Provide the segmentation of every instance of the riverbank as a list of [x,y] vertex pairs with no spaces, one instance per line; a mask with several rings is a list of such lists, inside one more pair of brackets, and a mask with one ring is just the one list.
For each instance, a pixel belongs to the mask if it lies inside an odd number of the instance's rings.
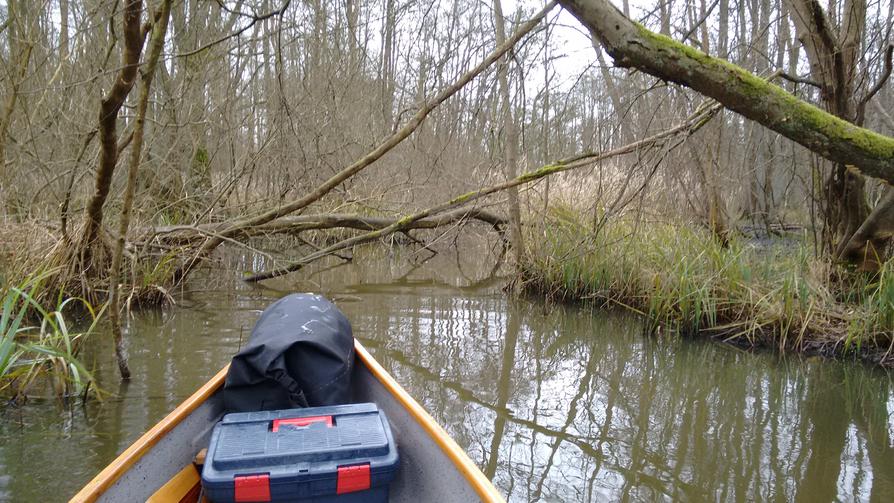
[[840,357],[854,357],[887,367],[894,367],[894,266],[889,261],[877,275],[841,274],[832,263],[815,257],[807,235],[756,240],[734,235],[724,243],[706,230],[691,225],[615,219],[596,226],[580,212],[567,208],[553,208],[548,219],[529,231],[523,286],[524,291],[558,301],[591,303],[609,307],[619,307],[644,315],[652,332],[670,331],[688,336],[705,336],[742,346],[776,348],[780,350]]

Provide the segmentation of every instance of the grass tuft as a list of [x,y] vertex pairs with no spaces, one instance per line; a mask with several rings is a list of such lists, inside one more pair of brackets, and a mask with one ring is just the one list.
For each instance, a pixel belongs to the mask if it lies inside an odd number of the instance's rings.
[[[86,395],[93,381],[92,375],[78,359],[78,353],[83,342],[94,330],[102,314],[102,309],[98,313],[88,302],[77,298],[59,299],[54,308],[46,308],[36,300],[42,296],[44,280],[53,275],[55,271],[46,271],[28,277],[17,285],[0,284],[0,394],[15,399],[26,397],[48,386],[57,397]],[[77,311],[90,314],[87,329],[75,331],[64,313],[73,311],[74,304],[78,305]]]

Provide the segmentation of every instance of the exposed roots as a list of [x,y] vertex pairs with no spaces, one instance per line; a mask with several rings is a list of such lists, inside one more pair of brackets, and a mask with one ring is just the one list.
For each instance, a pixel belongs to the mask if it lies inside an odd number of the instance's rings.
[[[7,280],[14,282],[37,272],[42,275],[41,288],[35,294],[35,302],[52,304],[61,298],[79,298],[95,306],[100,306],[108,300],[109,277],[112,254],[112,237],[104,231],[89,247],[80,242],[60,237],[54,230],[35,222],[0,225],[0,282]],[[126,253],[120,284],[122,304],[129,307],[161,305],[172,301],[170,275],[172,267],[172,256],[160,257]]]
[[42,291],[47,297],[56,296],[81,298],[94,305],[102,304],[106,299],[109,265],[111,261],[111,249],[109,241],[102,232],[101,237],[88,245],[81,242],[65,238],[58,239],[49,251],[43,251],[43,259],[40,263],[39,270],[46,271],[47,274]]

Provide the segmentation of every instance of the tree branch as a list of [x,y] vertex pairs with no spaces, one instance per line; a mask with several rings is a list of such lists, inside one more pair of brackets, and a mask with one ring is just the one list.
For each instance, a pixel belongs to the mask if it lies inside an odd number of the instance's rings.
[[892,56],[894,56],[894,44],[890,44],[886,49],[884,59],[884,69],[882,74],[874,86],[860,100],[857,106],[856,120],[858,124],[862,124],[865,116],[865,106],[884,86],[884,85],[890,77],[892,72]]
[[252,19],[250,23],[234,32],[223,36],[196,49],[182,53],[175,54],[175,57],[186,57],[194,55],[228,40],[239,36],[259,22],[283,14],[290,5],[291,0],[286,0],[280,8],[261,15],[252,15]]
[[793,76],[784,71],[780,70],[776,72],[775,71],[775,75],[791,82],[796,83],[812,86],[822,90],[822,85],[819,83],[805,77]]
[[[890,227],[894,214],[894,188],[887,186],[885,194],[869,215],[849,239],[843,240],[835,251],[835,257],[839,260],[848,260],[857,259],[864,261],[868,258],[878,260],[878,257],[865,256],[867,252],[874,253],[884,256],[884,247],[889,237],[888,233],[879,232]],[[881,234],[882,238],[876,243],[870,243]],[[875,245],[867,251],[867,244]]]

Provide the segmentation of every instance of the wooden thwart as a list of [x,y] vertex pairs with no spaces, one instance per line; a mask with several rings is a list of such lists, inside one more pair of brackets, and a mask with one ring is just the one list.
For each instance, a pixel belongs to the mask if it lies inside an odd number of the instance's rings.
[[174,502],[185,503],[196,503],[201,493],[201,482],[200,475],[196,467],[192,463],[184,468],[150,497],[147,499],[147,503],[170,503]]

